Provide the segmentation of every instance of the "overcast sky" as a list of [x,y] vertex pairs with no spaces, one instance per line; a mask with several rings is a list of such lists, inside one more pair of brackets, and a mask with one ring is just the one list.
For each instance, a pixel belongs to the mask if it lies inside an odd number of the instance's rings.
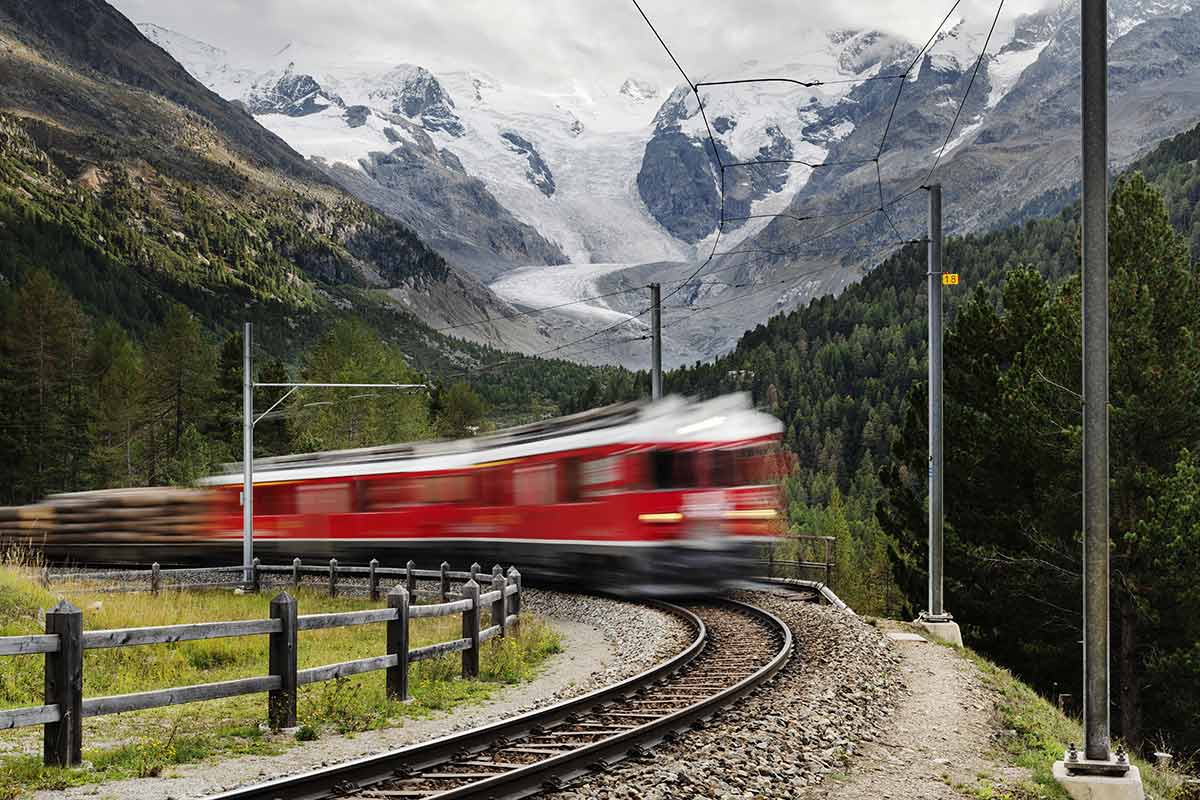
[[[468,68],[482,69],[500,80],[549,84],[556,82],[607,83],[633,74],[663,85],[676,83],[678,75],[629,0],[109,0],[134,22],[153,22],[241,55],[273,53],[289,42],[329,63],[417,63],[435,71]],[[789,47],[811,30],[878,28],[924,42],[948,9],[949,0],[641,0],[644,9],[693,78],[730,72],[752,58],[776,65],[789,61]],[[973,27],[986,27],[995,11],[995,0],[962,0],[957,13]],[[1008,19],[1045,5],[1048,0],[1007,0],[1003,16]]]

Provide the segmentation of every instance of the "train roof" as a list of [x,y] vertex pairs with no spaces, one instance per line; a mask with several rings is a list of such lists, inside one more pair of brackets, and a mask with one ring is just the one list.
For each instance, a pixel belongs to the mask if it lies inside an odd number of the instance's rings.
[[[411,443],[254,459],[255,481],[294,480],[387,472],[427,471],[468,467],[476,464],[607,444],[741,442],[779,435],[783,426],[775,417],[753,409],[748,394],[736,393],[702,401],[672,396],[659,401],[623,403],[510,428],[467,439]],[[203,480],[205,485],[225,485],[241,482],[242,463],[224,464],[226,473]]]

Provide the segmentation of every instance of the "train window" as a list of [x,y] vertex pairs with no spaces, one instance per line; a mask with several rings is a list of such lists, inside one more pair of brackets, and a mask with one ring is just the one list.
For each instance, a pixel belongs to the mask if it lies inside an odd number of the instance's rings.
[[255,486],[254,493],[254,511],[256,515],[284,515],[293,513],[292,497],[296,488],[296,484],[278,484],[280,485]]
[[588,487],[615,483],[620,480],[620,459],[616,455],[588,461],[581,465],[581,475],[582,483]]
[[733,450],[716,450],[711,453],[710,470],[710,482],[711,486],[723,487],[734,486],[738,484],[737,467],[737,456]]
[[556,480],[557,474],[556,465],[551,463],[517,468],[514,473],[514,489],[515,505],[525,506],[548,505],[556,503]]
[[480,477],[481,489],[480,503],[484,505],[501,506],[511,504],[511,472],[505,467],[493,467],[483,471]]
[[351,501],[352,495],[350,483],[316,483],[314,484],[297,484],[296,489],[296,509],[298,514],[324,514],[347,513],[351,511]]
[[470,502],[475,494],[472,489],[474,483],[473,476],[463,475],[440,475],[423,478],[421,494],[423,501],[429,503],[463,503]]
[[582,492],[582,465],[579,458],[568,458],[562,462],[563,471],[562,480],[562,490],[561,494],[563,501],[568,503],[579,502],[583,499]]
[[413,479],[389,478],[371,480],[367,485],[366,494],[366,509],[370,511],[378,511],[402,507],[419,503],[419,484]]
[[651,453],[651,475],[654,487],[660,489],[689,488],[699,485],[699,465],[696,453],[685,451],[656,450]]

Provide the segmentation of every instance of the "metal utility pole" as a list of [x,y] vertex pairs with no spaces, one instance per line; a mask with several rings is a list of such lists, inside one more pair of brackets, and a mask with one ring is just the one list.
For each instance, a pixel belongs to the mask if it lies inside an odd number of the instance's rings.
[[1109,608],[1108,340],[1107,169],[1107,0],[1083,0],[1081,26],[1082,82],[1082,189],[1083,437],[1083,591],[1085,759],[1092,761],[1110,761]]
[[[251,323],[246,321],[244,329],[243,396],[243,554],[244,581],[249,584],[252,579],[253,541],[253,474],[254,468],[253,445],[253,431],[255,426],[300,388],[332,388],[377,389],[381,388],[407,390],[429,388],[426,384],[352,383],[258,383],[253,381],[251,350]],[[255,388],[287,388],[288,391],[259,416],[254,417],[253,392]]]
[[662,348],[661,325],[661,288],[659,283],[653,283],[649,286],[651,293],[652,325],[652,400],[658,400],[662,398],[663,391],[662,374]]
[[253,492],[252,473],[253,451],[253,383],[251,349],[252,323],[247,321],[244,325],[243,392],[243,488],[242,499],[243,521],[243,552],[244,582],[249,583],[252,579],[253,541]]
[[928,607],[925,619],[936,622],[950,620],[944,609],[943,594],[943,320],[942,295],[943,268],[942,261],[942,188],[939,183],[927,187],[929,197],[928,246],[928,391],[929,465],[928,481],[929,507],[929,578]]

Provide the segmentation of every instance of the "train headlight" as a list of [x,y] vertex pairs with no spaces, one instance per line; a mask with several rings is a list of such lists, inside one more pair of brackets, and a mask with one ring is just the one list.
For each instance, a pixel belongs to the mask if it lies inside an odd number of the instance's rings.
[[742,520],[770,520],[778,517],[778,512],[774,509],[769,508],[765,509],[748,509],[727,511],[725,515],[727,519]]
[[683,520],[683,514],[676,512],[670,512],[666,513],[647,513],[639,514],[638,518],[640,522],[651,523],[677,523]]

